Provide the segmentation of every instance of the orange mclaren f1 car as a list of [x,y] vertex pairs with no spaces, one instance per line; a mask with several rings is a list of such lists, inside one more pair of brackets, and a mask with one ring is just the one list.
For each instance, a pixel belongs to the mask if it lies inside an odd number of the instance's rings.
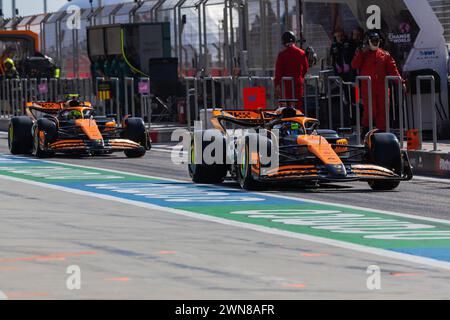
[[142,157],[151,147],[151,142],[146,128],[142,119],[127,117],[120,126],[115,119],[115,115],[103,116],[96,116],[94,109],[89,102],[81,102],[76,97],[64,102],[31,102],[26,104],[25,115],[12,118],[9,125],[8,138],[9,151],[13,154],[33,154],[40,158],[52,156],[56,153],[88,155],[108,154],[114,152],[124,152],[127,157]]
[[[338,132],[330,130],[320,130],[318,120],[304,116],[300,111],[286,106],[275,111],[231,111],[213,110],[211,122],[215,129],[214,139],[204,137],[207,131],[194,132],[192,136],[188,168],[190,175],[195,183],[222,183],[229,173],[244,189],[261,189],[271,182],[284,181],[303,182],[308,185],[332,182],[367,181],[373,190],[392,190],[398,187],[401,181],[411,180],[413,176],[407,153],[401,150],[398,140],[395,135],[374,130],[368,133],[363,145],[350,145],[349,140],[341,135],[351,132],[343,129]],[[199,152],[211,151],[211,143],[219,141],[223,139],[223,157],[213,162],[204,160],[203,156],[198,160]],[[260,161],[264,156],[271,161]]]

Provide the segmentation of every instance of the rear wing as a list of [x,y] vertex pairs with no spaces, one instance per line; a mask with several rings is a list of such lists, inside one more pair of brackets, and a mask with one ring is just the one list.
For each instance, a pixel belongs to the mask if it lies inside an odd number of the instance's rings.
[[26,108],[29,109],[34,109],[45,112],[46,110],[50,113],[58,112],[59,110],[63,109],[63,107],[62,103],[50,102],[27,102],[26,104]]

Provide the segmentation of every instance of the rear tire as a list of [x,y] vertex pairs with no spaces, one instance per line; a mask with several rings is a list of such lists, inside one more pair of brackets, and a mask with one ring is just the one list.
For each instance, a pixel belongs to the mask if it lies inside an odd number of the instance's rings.
[[[222,183],[225,179],[228,173],[228,169],[226,164],[196,164],[195,149],[194,140],[191,140],[191,145],[189,155],[189,161],[188,168],[189,174],[192,179],[193,183],[206,184],[218,184]],[[203,151],[205,146],[202,146],[202,153]]]
[[[377,165],[385,168],[391,170],[398,175],[401,176],[402,172],[402,159],[400,146],[397,137],[390,133],[374,133],[372,137],[372,148],[370,151],[370,157],[372,162]],[[401,181],[378,180],[368,181],[370,187],[375,191],[390,191],[396,189],[399,185]]]
[[25,116],[20,116],[18,117],[14,117],[11,119],[8,131],[8,146],[10,151],[12,155],[27,154],[31,154],[33,149],[33,138],[32,133],[33,121],[29,117]]
[[147,147],[148,149],[147,143],[149,143],[147,137],[147,131],[143,119],[139,118],[129,118],[125,120],[126,122],[126,127],[124,133],[124,138],[125,138],[140,144],[141,148],[137,149],[127,150],[123,151],[128,158],[138,158],[143,157],[146,153]]
[[[54,152],[43,149],[42,145],[46,146],[51,143],[56,142],[57,138],[58,131],[55,123],[47,119],[39,119],[37,122],[35,127],[33,131],[33,153],[36,157],[41,158],[47,158],[53,156]],[[40,134],[43,133],[43,135]]]

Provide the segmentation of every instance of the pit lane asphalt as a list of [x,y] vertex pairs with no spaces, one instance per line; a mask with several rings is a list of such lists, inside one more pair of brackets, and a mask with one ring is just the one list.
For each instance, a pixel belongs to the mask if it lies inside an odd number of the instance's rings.
[[[148,299],[299,299],[332,298],[384,299],[449,298],[449,271],[354,251],[257,232],[171,214],[166,212],[141,208],[64,192],[57,192],[19,182],[0,179],[0,242],[0,290],[12,299],[79,299],[83,298]],[[336,186],[315,190],[271,190],[272,193],[414,214],[448,218],[448,184],[441,182],[415,181],[401,185],[398,192],[372,193],[366,184],[353,183],[345,187]],[[151,151],[144,159],[127,159],[120,154],[97,158],[69,158],[57,157],[54,161],[98,167],[169,178],[189,180],[185,168],[172,165],[169,152]],[[369,291],[366,287],[366,268],[370,265],[379,265],[382,269],[382,291]],[[67,269],[70,265],[80,266],[82,274],[82,290],[66,289]],[[0,136],[0,153],[7,153],[5,136]],[[442,204],[438,205],[431,203],[431,195]]]
[[[350,205],[380,210],[391,211],[416,215],[450,220],[450,179],[425,179],[417,178],[412,181],[401,183],[397,190],[389,192],[373,192],[366,182],[336,183],[325,185],[319,188],[304,188],[297,186],[286,186],[278,185],[270,187],[266,192],[288,196],[330,202],[338,204]],[[99,157],[67,157],[59,156],[50,160],[58,162],[96,167],[159,177],[190,181],[186,166],[172,164],[169,148],[161,151],[159,146],[155,144],[155,150],[149,151],[143,159],[128,159],[121,153]],[[0,153],[8,154],[6,135],[0,135]],[[227,186],[238,188],[236,183],[228,180]]]

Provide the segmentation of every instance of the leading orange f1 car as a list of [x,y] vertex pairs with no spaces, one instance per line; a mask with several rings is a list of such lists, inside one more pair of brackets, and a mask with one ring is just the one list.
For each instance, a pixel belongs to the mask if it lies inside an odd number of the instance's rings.
[[[292,181],[318,184],[328,182],[367,181],[373,190],[392,190],[398,187],[401,181],[411,180],[413,176],[407,153],[401,150],[398,140],[394,134],[375,131],[367,133],[364,145],[350,145],[348,139],[331,130],[320,130],[318,120],[304,116],[300,111],[286,106],[275,111],[230,111],[214,110],[211,121],[216,132],[220,132],[219,140],[223,137],[224,145],[224,161],[208,163],[202,159],[198,161],[197,152],[199,144],[203,153],[211,144],[203,139],[199,140],[193,137],[191,141],[190,158],[188,168],[193,181],[197,183],[218,183],[223,182],[228,173],[245,189],[260,189],[270,182],[283,181]],[[274,150],[277,161],[275,167],[270,163],[261,162],[263,147],[268,149],[263,151],[266,155]],[[236,128],[254,129],[250,132],[245,130],[236,131]],[[251,148],[252,142],[257,141],[256,148]],[[203,130],[200,135],[204,135]]]
[[97,155],[123,151],[127,157],[135,158],[144,156],[147,150],[151,149],[151,142],[143,120],[139,118],[125,118],[121,125],[117,124],[114,115],[108,116],[97,116],[90,102],[81,102],[76,97],[64,102],[31,102],[26,104],[25,115],[11,118],[8,133],[8,141],[9,149],[12,154],[33,154],[40,158],[52,156],[56,153]]

